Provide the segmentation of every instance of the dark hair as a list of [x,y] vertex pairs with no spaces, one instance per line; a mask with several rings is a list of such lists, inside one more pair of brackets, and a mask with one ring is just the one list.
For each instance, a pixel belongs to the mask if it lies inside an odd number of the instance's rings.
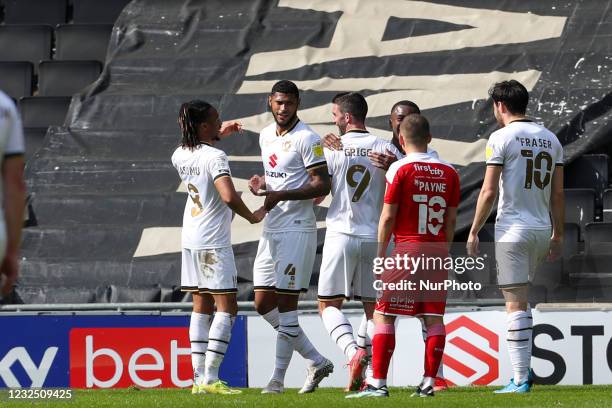
[[273,86],[270,94],[272,95],[275,93],[281,93],[295,95],[299,99],[299,91],[297,87],[293,82],[286,80],[277,81]]
[[405,140],[413,144],[418,145],[427,144],[427,140],[430,134],[430,128],[429,123],[425,116],[416,113],[412,113],[404,117],[400,125],[400,133]]
[[362,122],[365,122],[366,117],[368,110],[368,106],[366,101],[364,97],[360,93],[352,92],[343,92],[337,94],[332,100],[333,103],[338,105],[339,108],[342,113],[348,113],[352,115],[356,119]]
[[419,113],[420,115],[420,109],[417,104],[411,101],[407,100],[403,100],[396,102],[392,107],[391,112],[392,112],[399,106],[404,106],[412,108],[415,111],[412,113]]
[[489,90],[489,94],[494,102],[502,102],[506,107],[510,113],[514,114],[525,115],[526,110],[529,99],[529,95],[527,89],[519,82],[515,80],[496,82],[493,87]]
[[197,126],[202,123],[207,121],[214,108],[207,102],[200,100],[192,100],[181,105],[178,121],[182,135],[181,146],[192,149],[201,143],[198,137],[197,130]]

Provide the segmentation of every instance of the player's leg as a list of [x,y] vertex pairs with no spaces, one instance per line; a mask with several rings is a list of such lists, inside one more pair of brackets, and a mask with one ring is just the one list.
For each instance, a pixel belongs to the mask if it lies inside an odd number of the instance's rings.
[[426,334],[425,345],[424,368],[424,377],[413,396],[421,396],[425,397],[434,395],[434,391],[436,376],[442,361],[444,351],[446,334],[442,315],[423,315],[422,320],[425,326]]
[[373,369],[372,376],[367,378],[367,385],[365,389],[359,393],[348,395],[347,398],[385,397],[389,395],[386,382],[390,363],[395,347],[395,316],[386,315],[380,311],[374,312],[375,333],[372,342],[372,365]]
[[206,354],[208,346],[210,325],[214,308],[213,303],[213,298],[209,294],[192,292],[193,304],[193,309],[190,320],[189,332],[192,366],[194,375],[193,379],[194,383],[192,389],[192,393],[200,393],[200,385],[204,384],[205,372]]
[[341,310],[344,299],[350,295],[353,273],[357,265],[358,253],[351,251],[351,237],[345,234],[327,231],[325,241],[326,243],[323,248],[322,261],[318,285],[319,312],[325,327],[332,340],[336,344],[346,357],[350,363],[359,350],[353,332],[353,327]]
[[[300,292],[308,290],[313,265],[316,251],[316,231],[310,232],[295,232],[280,234],[275,240],[277,260],[276,278],[277,286],[277,296],[279,308],[279,326],[277,340],[277,354],[287,349],[286,344],[292,346],[291,350],[295,349],[302,357],[306,359],[309,366],[305,384],[299,392],[306,393],[314,391],[321,380],[329,375],[333,370],[333,364],[318,352],[299,325],[297,307]],[[287,356],[291,358],[291,352]]]
[[237,273],[232,247],[199,250],[200,269],[206,292],[213,298],[216,308],[210,327],[208,335],[208,346],[205,364],[205,372],[204,381],[200,388],[206,393],[227,394],[237,394],[242,391],[231,389],[219,379],[219,369],[226,353],[230,342],[232,329],[237,312],[237,303],[236,299],[237,287]]
[[207,294],[199,294],[199,289],[204,289],[205,283],[202,276],[199,272],[199,262],[197,251],[184,248],[182,252],[181,279],[181,291],[192,292],[193,308],[190,320],[189,333],[193,374],[193,382],[192,393],[196,394],[200,392],[200,386],[204,380],[206,353],[208,345],[208,335],[214,306],[212,297]]
[[507,341],[508,351],[514,375],[509,384],[495,393],[521,393],[528,392],[531,387],[529,379],[533,322],[532,321],[531,311],[528,306],[528,285],[530,265],[529,258],[532,244],[526,238],[525,232],[509,231],[496,227],[496,244],[495,249],[497,268],[498,282],[506,303],[507,321]]

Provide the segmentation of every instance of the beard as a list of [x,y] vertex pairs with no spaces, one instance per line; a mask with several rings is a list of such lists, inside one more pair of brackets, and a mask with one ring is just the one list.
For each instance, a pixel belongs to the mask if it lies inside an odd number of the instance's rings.
[[296,112],[291,116],[286,119],[287,120],[281,121],[279,120],[277,114],[273,114],[274,119],[277,125],[282,127],[294,122],[294,121],[297,117],[297,112]]

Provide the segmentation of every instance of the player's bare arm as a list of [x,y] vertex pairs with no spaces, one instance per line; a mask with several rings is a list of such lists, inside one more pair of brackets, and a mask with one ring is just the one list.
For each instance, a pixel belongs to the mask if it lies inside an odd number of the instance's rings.
[[22,223],[24,211],[26,193],[24,179],[24,158],[20,154],[15,156],[5,157],[2,166],[2,180],[4,192],[3,207],[4,217],[6,224],[7,242],[6,255],[0,269],[0,273],[3,277],[2,282],[1,294],[4,296],[11,292],[18,275],[18,254],[21,237]]
[[249,189],[254,195],[259,196],[265,195],[266,186],[265,177],[266,176],[254,175],[249,179],[248,185]]
[[260,222],[264,217],[266,213],[263,207],[260,208],[252,213],[244,203],[236,191],[232,180],[230,176],[222,176],[224,177],[219,177],[213,182],[223,202],[227,204],[233,211],[253,224]]
[[331,179],[328,173],[327,165],[323,164],[319,166],[308,170],[310,178],[309,182],[300,188],[291,190],[281,191],[267,191],[262,195],[266,196],[264,206],[268,212],[277,205],[281,201],[303,200],[312,199],[329,194],[331,187]]
[[337,135],[333,133],[329,133],[324,136],[321,139],[323,146],[331,150],[342,150],[343,146],[341,140],[341,138]]
[[398,204],[389,204],[385,203],[382,210],[379,222],[378,231],[378,246],[377,257],[385,257],[387,249],[390,239],[396,220],[398,209]]
[[445,212],[444,217],[444,230],[445,238],[449,246],[453,242],[457,217],[457,207],[448,207]]
[[554,260],[560,257],[562,252],[564,231],[565,207],[564,201],[563,178],[563,166],[557,165],[555,167],[552,179],[550,203],[550,207],[552,222],[552,235],[550,241],[550,247],[549,260]]
[[221,126],[219,132],[219,138],[223,138],[229,136],[234,133],[242,133],[242,125],[240,122],[236,121],[226,121],[221,124]]
[[395,154],[387,149],[385,153],[372,152],[368,153],[368,158],[369,156],[370,161],[374,166],[384,170],[388,170],[392,163],[398,160]]
[[476,210],[473,223],[467,241],[467,251],[469,256],[476,256],[478,252],[478,247],[479,243],[478,234],[488,218],[493,206],[498,193],[498,187],[503,167],[498,165],[487,165],[486,172],[482,187],[477,201]]

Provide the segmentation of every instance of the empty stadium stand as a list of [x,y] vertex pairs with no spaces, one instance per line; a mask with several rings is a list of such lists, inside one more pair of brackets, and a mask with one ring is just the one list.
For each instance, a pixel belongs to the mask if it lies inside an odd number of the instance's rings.
[[38,88],[40,96],[70,96],[82,90],[95,81],[98,77],[102,69],[102,65],[97,61],[42,61],[39,66],[39,75]]
[[45,60],[49,60],[51,56],[53,33],[52,27],[45,25],[0,25],[0,61],[26,61],[32,63],[36,69],[40,61]]
[[65,23],[67,18],[67,0],[3,0],[4,6],[4,20],[5,24],[43,24],[53,26],[57,24]]
[[102,1],[96,0],[73,0],[73,18],[75,23],[98,24],[113,24],[123,9],[131,0],[106,0]]
[[32,96],[33,76],[33,65],[29,62],[0,62],[0,89],[10,96],[14,99],[18,99],[25,96]]
[[112,24],[61,24],[55,28],[56,47],[54,59],[59,60],[92,60],[104,62],[106,55],[108,44],[112,29]]

